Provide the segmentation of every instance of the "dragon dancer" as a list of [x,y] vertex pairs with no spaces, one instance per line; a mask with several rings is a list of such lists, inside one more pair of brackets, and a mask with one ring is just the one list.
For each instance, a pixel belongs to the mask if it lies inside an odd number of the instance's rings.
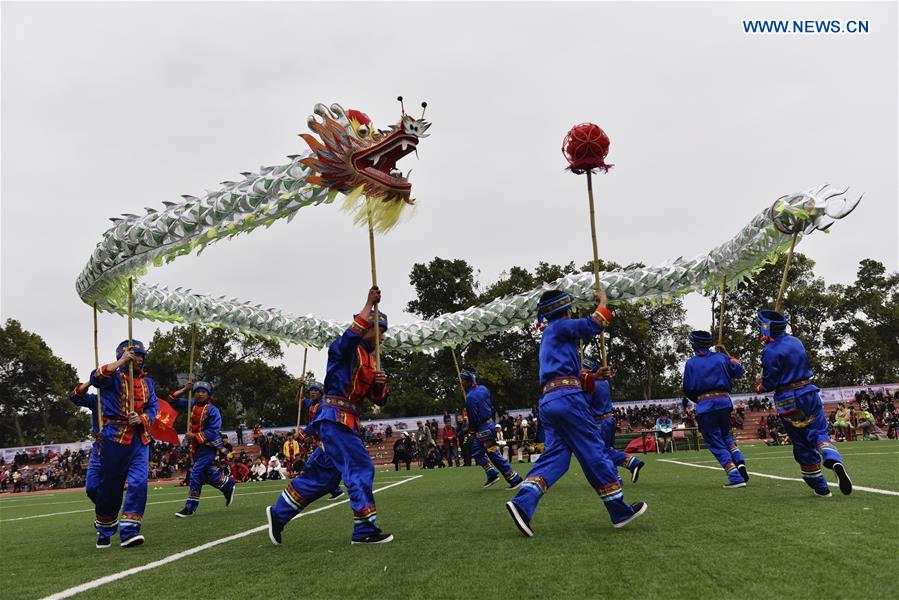
[[500,452],[496,439],[493,409],[488,388],[477,383],[477,371],[469,367],[462,367],[459,376],[466,394],[466,410],[469,422],[469,430],[472,436],[471,454],[477,465],[484,469],[487,477],[483,487],[490,487],[498,481],[501,474],[513,490],[522,484],[522,479]]
[[814,376],[805,348],[799,339],[786,333],[787,317],[777,311],[761,310],[757,313],[758,325],[765,345],[762,354],[762,374],[755,384],[757,392],[774,392],[775,409],[791,441],[795,460],[799,464],[803,479],[818,497],[832,497],[829,486],[821,470],[822,463],[836,474],[840,491],[845,495],[852,494],[852,483],[843,465],[842,458],[828,434],[828,427],[817,387],[810,382]]
[[[314,435],[309,426],[314,420],[315,415],[319,407],[324,394],[324,388],[319,382],[313,382],[309,388],[309,397],[304,398],[302,405],[307,409],[307,428],[297,430],[297,437],[300,443],[304,443],[310,439],[313,447],[319,446],[320,442]],[[331,491],[329,500],[335,500],[343,496],[344,492],[339,484]]]
[[707,446],[726,473],[728,482],[723,487],[729,489],[745,487],[749,478],[744,456],[737,446],[731,433],[730,421],[733,405],[730,395],[733,380],[742,378],[745,372],[739,360],[729,355],[723,345],[716,346],[717,353],[710,350],[713,344],[712,335],[707,331],[696,330],[690,333],[690,342],[695,355],[686,362],[683,378],[683,389],[685,396],[695,404],[697,425]]
[[91,501],[96,505],[96,496],[99,485],[101,440],[97,412],[97,394],[87,393],[90,386],[89,382],[77,384],[68,394],[68,399],[77,406],[89,409],[91,413],[93,443],[91,448],[85,482],[85,492]]
[[362,409],[365,398],[382,407],[387,401],[387,378],[384,372],[376,369],[373,353],[377,325],[382,334],[387,330],[387,316],[379,311],[377,324],[373,308],[381,301],[381,291],[375,285],[369,290],[366,303],[345,332],[329,346],[327,369],[324,383],[325,393],[309,429],[321,442],[310,457],[303,471],[290,482],[275,504],[266,508],[269,537],[273,544],[281,545],[284,526],[310,503],[336,488],[342,479],[347,488],[355,518],[351,544],[378,544],[393,541],[393,535],[381,531],[375,524],[377,514],[373,494],[374,465],[360,435]]
[[226,441],[221,433],[222,421],[220,410],[212,403],[214,387],[210,382],[199,381],[195,383],[189,382],[181,389],[169,394],[169,400],[173,408],[180,411],[188,410],[188,400],[182,396],[192,389],[192,405],[188,416],[189,424],[185,439],[189,442],[193,463],[189,477],[189,494],[184,507],[174,515],[184,519],[191,516],[198,510],[203,484],[208,484],[222,492],[225,499],[225,506],[229,507],[233,501],[236,485],[233,479],[226,473],[214,466],[215,459],[218,454],[227,455]]
[[614,415],[611,394],[610,383],[611,371],[610,367],[604,367],[596,360],[588,356],[584,356],[582,364],[582,372],[585,390],[589,396],[589,407],[606,448],[609,458],[616,467],[625,467],[631,474],[631,483],[637,483],[641,470],[646,464],[637,457],[618,450],[614,446],[617,421]]
[[555,290],[542,293],[538,306],[538,320],[547,322],[539,348],[540,380],[543,390],[538,409],[538,418],[545,431],[546,447],[515,496],[506,506],[516,526],[524,536],[534,536],[530,523],[540,500],[547,490],[567,472],[572,454],[576,456],[589,482],[603,501],[615,528],[622,527],[646,512],[647,506],[643,501],[630,505],[624,502],[622,489],[615,466],[609,458],[598,428],[594,424],[587,395],[582,388],[579,376],[581,372],[579,341],[592,339],[606,328],[613,315],[606,305],[606,296],[603,287],[598,287],[595,296],[598,306],[589,318],[572,319],[572,298],[567,292]]
[[[95,369],[90,376],[91,384],[99,390],[102,411],[99,483],[96,496],[96,510],[97,548],[108,548],[112,536],[119,530],[121,546],[126,548],[144,544],[145,538],[140,533],[147,497],[147,485],[149,469],[149,430],[158,412],[154,382],[142,371],[146,350],[141,342],[132,339],[131,345],[126,339],[117,346],[115,362]],[[128,363],[133,365],[133,381],[129,375]],[[126,479],[128,483],[127,495],[123,494]],[[133,388],[135,397],[129,398]],[[122,513],[120,522],[119,515],[120,508]]]

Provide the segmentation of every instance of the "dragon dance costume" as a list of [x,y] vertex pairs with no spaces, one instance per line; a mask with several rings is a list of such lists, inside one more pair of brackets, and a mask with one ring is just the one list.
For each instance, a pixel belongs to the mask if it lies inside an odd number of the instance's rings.
[[91,448],[85,482],[85,491],[91,502],[96,503],[96,496],[99,485],[100,463],[100,440],[97,410],[97,394],[87,393],[90,384],[77,384],[68,394],[68,399],[77,406],[90,409],[91,413],[93,443]]
[[[379,406],[386,404],[388,389],[375,383],[375,366],[373,354],[363,341],[362,335],[374,326],[373,315],[366,318],[357,314],[349,328],[329,347],[327,369],[324,384],[325,394],[308,429],[321,442],[310,457],[303,471],[290,482],[275,504],[267,509],[270,535],[273,543],[280,544],[280,530],[306,506],[325,494],[334,491],[342,479],[347,488],[354,517],[352,540],[356,544],[383,534],[375,524],[377,514],[373,493],[374,464],[360,435],[360,418],[366,397]],[[379,312],[379,325],[382,331],[387,330],[387,316]]]
[[[149,429],[156,417],[158,408],[154,382],[141,371],[134,373],[133,387],[134,391],[133,407],[140,419],[140,425],[130,425],[128,419],[131,382],[126,365],[113,372],[107,364],[91,372],[90,383],[99,390],[102,416],[101,429],[99,481],[96,496],[96,515],[95,526],[98,532],[98,547],[108,547],[109,538],[119,530],[121,543],[124,547],[141,544],[143,540],[140,531],[147,498]],[[132,352],[145,356],[145,348],[141,342],[134,340],[131,345]],[[116,349],[117,359],[121,359],[129,344],[124,340]],[[128,483],[127,495],[123,494],[126,479]],[[119,520],[119,509],[123,512]]]
[[[321,400],[324,396],[324,388],[320,383],[315,382],[309,386],[309,393],[315,390],[322,394],[317,400],[310,397],[304,398],[302,405],[307,411],[307,426],[302,430],[298,432],[299,442],[303,443],[307,440],[311,440],[313,446],[318,447],[321,441],[317,439],[312,431],[310,426],[314,419],[317,411],[321,404]],[[335,500],[343,495],[343,490],[339,484],[331,491],[330,500]]]
[[598,307],[590,317],[577,319],[566,318],[571,307],[571,298],[566,292],[548,293],[542,297],[538,307],[538,318],[549,321],[543,333],[539,351],[540,377],[543,393],[538,406],[538,418],[545,431],[546,449],[528,474],[515,497],[506,505],[517,527],[525,536],[533,536],[530,522],[540,500],[547,490],[567,472],[572,454],[576,456],[588,480],[602,499],[615,527],[620,527],[645,511],[646,503],[626,504],[616,469],[610,460],[590,410],[588,398],[580,383],[581,364],[578,345],[580,340],[589,340],[603,331],[613,315],[606,307]]
[[[614,446],[615,436],[617,428],[617,420],[614,416],[609,379],[594,379],[594,374],[600,369],[601,364],[591,357],[585,356],[582,363],[582,367],[585,377],[584,381],[587,394],[589,407],[595,423],[599,430],[609,458],[616,467],[624,467],[631,472],[632,482],[636,482],[645,463],[637,457],[618,450]],[[589,392],[592,385],[593,391]]]
[[477,373],[472,369],[465,367],[460,372],[460,378],[468,388],[466,394],[466,409],[469,421],[469,430],[472,435],[471,454],[477,465],[484,469],[487,477],[484,487],[488,487],[497,482],[501,473],[512,489],[522,484],[522,479],[500,452],[496,439],[495,424],[489,390],[484,386],[477,383],[476,377]]
[[762,373],[760,391],[773,392],[776,411],[791,441],[795,460],[800,466],[803,479],[818,496],[831,497],[827,482],[821,470],[822,460],[824,466],[833,470],[838,478],[840,491],[844,494],[851,494],[852,484],[842,463],[842,459],[827,431],[827,424],[817,387],[811,383],[813,374],[805,348],[800,340],[786,333],[787,317],[775,311],[761,310],[758,314],[758,323],[765,345],[762,354]]
[[[233,479],[226,473],[214,466],[215,455],[226,453],[225,440],[221,434],[222,420],[220,411],[212,402],[213,387],[211,383],[200,381],[193,386],[193,393],[203,389],[208,395],[207,400],[194,399],[189,416],[189,431],[195,435],[190,441],[190,449],[193,459],[189,480],[189,494],[183,509],[175,514],[179,517],[190,517],[198,508],[203,485],[208,484],[222,492],[226,501],[226,507],[231,505],[236,485]],[[169,400],[173,408],[180,411],[188,409],[188,400],[169,394]]]
[[732,437],[730,419],[733,406],[730,396],[732,380],[742,378],[746,372],[738,360],[723,353],[709,351],[714,341],[708,331],[691,331],[690,339],[695,355],[686,362],[683,379],[683,390],[686,397],[695,403],[697,424],[707,446],[726,473],[728,482],[724,487],[730,489],[744,487],[749,478],[744,457]]

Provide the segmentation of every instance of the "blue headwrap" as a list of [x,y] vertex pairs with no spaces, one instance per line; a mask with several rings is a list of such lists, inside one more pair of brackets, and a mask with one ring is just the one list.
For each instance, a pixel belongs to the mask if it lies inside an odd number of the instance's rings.
[[203,381],[199,381],[194,384],[192,392],[195,392],[201,389],[205,390],[210,397],[213,396],[214,389],[213,385],[209,382]]
[[563,291],[559,291],[538,304],[538,323],[543,323],[544,320],[551,321],[558,317],[572,307],[572,302],[571,295]]
[[[386,313],[379,311],[378,315],[378,319],[381,331],[386,331],[388,328],[388,321]],[[367,317],[367,320],[370,325],[374,325],[374,310],[372,310]]]
[[[146,351],[143,343],[137,340],[132,340],[130,346],[134,353],[145,357]],[[116,347],[116,358],[117,360],[121,359],[125,351],[129,346],[129,340],[124,340]]]
[[582,363],[582,369],[594,373],[601,367],[601,363],[595,359],[588,356],[584,356]]
[[315,390],[319,391],[323,396],[324,394],[324,389],[322,385],[318,382],[313,382],[309,387],[309,391]]
[[469,366],[464,366],[460,369],[460,373],[459,377],[464,381],[468,381],[472,383],[477,383],[477,371]]
[[710,332],[702,330],[695,330],[690,332],[689,337],[692,347],[696,349],[709,349],[714,343],[712,335]]
[[760,310],[757,314],[757,322],[759,329],[763,336],[768,337],[776,337],[785,333],[788,320],[787,316],[772,310]]

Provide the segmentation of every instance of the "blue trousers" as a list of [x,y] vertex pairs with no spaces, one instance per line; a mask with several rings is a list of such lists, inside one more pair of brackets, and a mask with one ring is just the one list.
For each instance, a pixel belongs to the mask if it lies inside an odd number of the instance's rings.
[[479,426],[471,446],[471,454],[476,464],[484,469],[488,480],[493,478],[500,474],[508,481],[513,481],[518,475],[510,464],[501,453],[495,439],[494,424],[490,422]]
[[[142,443],[139,435],[135,435],[130,445],[120,444],[107,437],[102,440],[98,487],[96,497],[96,515],[95,526],[100,536],[111,537],[118,530],[123,541],[139,534],[147,499],[148,466],[149,448]],[[126,480],[128,484],[127,494],[123,493]],[[120,509],[122,513],[120,526],[119,513]]]
[[234,481],[226,474],[212,465],[218,451],[206,445],[197,449],[194,455],[194,460],[189,479],[189,495],[185,505],[186,509],[193,511],[197,510],[203,484],[209,484],[224,493],[235,486]]
[[806,418],[795,421],[781,417],[781,421],[791,441],[795,461],[799,464],[803,479],[810,488],[823,493],[829,488],[821,470],[822,458],[826,467],[831,468],[835,462],[842,462],[842,458],[827,432],[827,423],[817,391],[810,391],[796,398],[796,406],[802,411]]
[[272,508],[274,518],[283,523],[287,523],[309,504],[323,495],[336,489],[342,479],[347,489],[354,516],[353,541],[360,540],[380,530],[375,524],[377,514],[373,494],[374,465],[366,448],[359,435],[343,425],[330,421],[322,421],[317,424],[317,433],[321,443],[306,462],[304,470],[291,481]]
[[85,490],[87,495],[92,502],[96,504],[97,491],[99,487],[101,458],[100,443],[94,442],[91,449],[86,475],[85,486]]
[[578,391],[545,399],[539,407],[538,417],[545,431],[545,450],[527,476],[513,500],[517,507],[531,519],[540,500],[547,490],[567,472],[572,454],[577,458],[588,481],[602,499],[613,523],[621,522],[633,514],[634,509],[624,502],[622,489],[615,466],[610,461],[599,431],[589,410],[585,393]]
[[616,449],[614,443],[617,427],[617,423],[615,417],[608,417],[597,422],[600,433],[600,437],[605,445],[608,457],[616,467],[624,467],[631,471],[637,464],[642,462],[639,458]]
[[736,445],[731,434],[730,423],[731,408],[723,408],[702,413],[696,415],[698,427],[708,448],[725,471],[729,483],[742,483],[744,480],[738,469],[738,465],[745,464],[745,459],[742,453]]

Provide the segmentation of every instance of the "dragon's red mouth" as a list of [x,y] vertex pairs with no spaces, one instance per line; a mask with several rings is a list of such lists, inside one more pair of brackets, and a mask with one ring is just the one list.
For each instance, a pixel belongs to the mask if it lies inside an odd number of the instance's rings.
[[418,137],[401,132],[397,132],[383,141],[357,153],[352,158],[352,164],[358,173],[372,180],[379,185],[392,190],[408,193],[411,189],[411,185],[408,180],[408,173],[404,175],[396,166],[397,161],[415,150],[418,142]]

